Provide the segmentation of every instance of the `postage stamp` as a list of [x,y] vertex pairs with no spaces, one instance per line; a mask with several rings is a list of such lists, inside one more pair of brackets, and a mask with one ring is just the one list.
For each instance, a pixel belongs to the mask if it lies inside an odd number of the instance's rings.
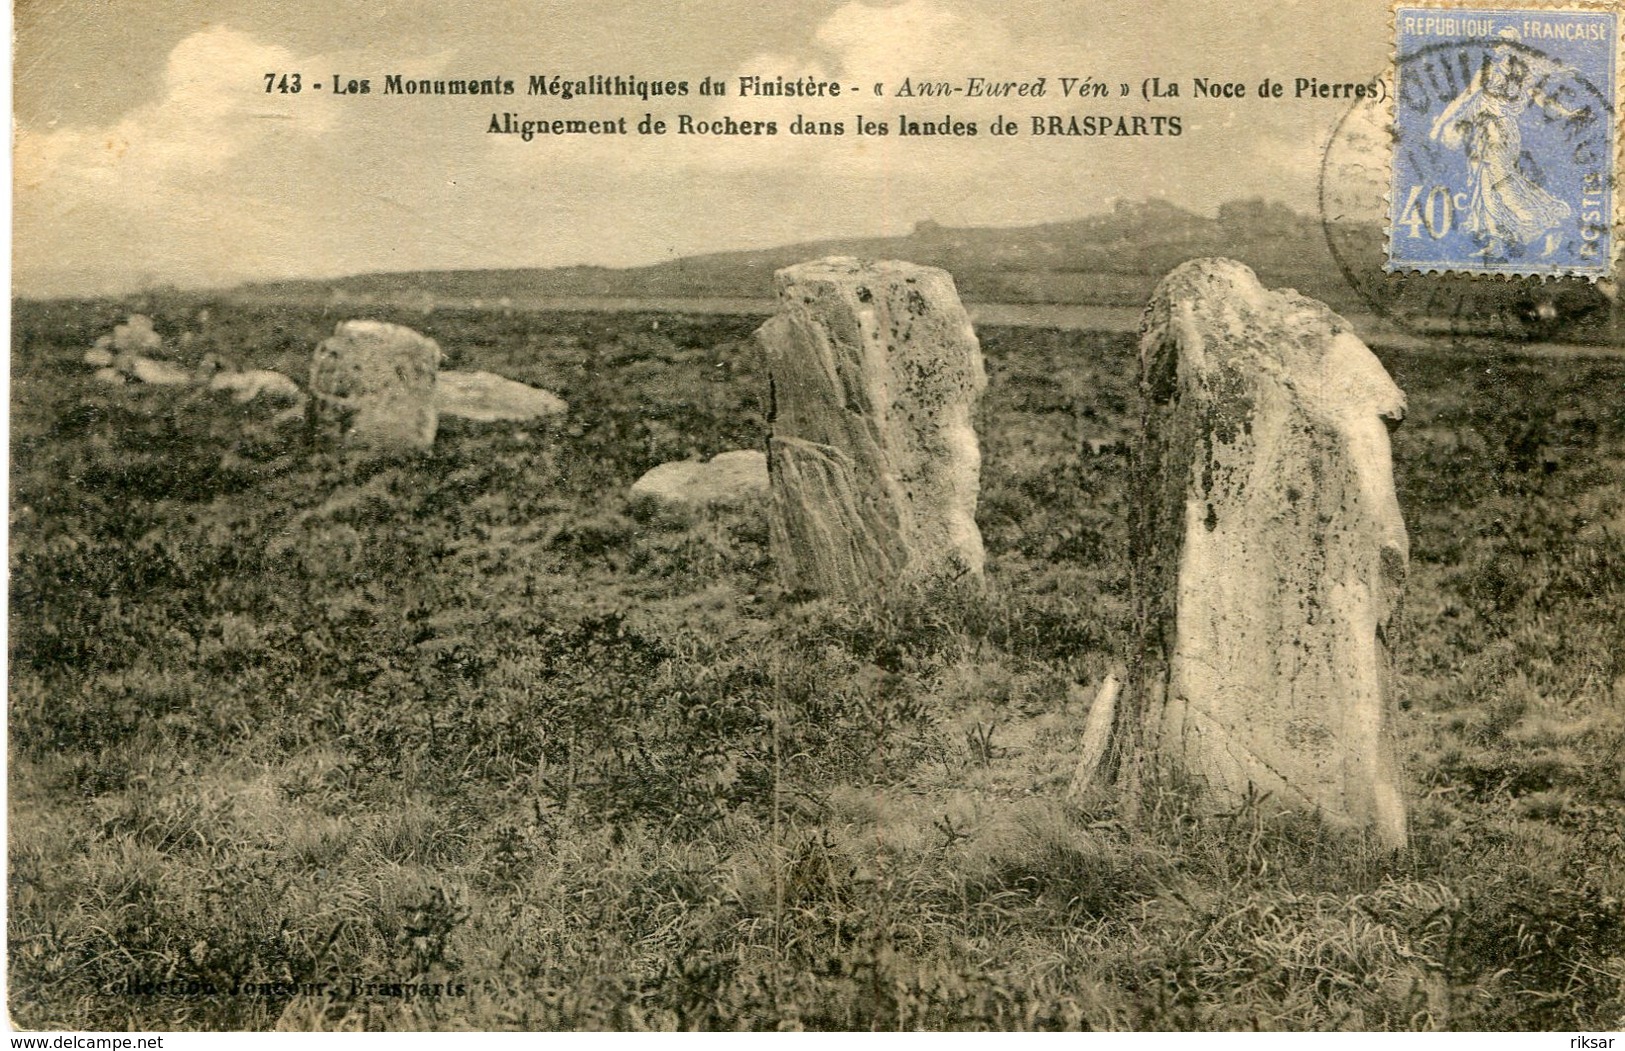
[[1618,138],[1619,11],[1612,7],[1581,6],[1478,7],[1461,5],[1394,7],[1395,49],[1394,138],[1387,224],[1387,269],[1546,276],[1608,277],[1615,251]]

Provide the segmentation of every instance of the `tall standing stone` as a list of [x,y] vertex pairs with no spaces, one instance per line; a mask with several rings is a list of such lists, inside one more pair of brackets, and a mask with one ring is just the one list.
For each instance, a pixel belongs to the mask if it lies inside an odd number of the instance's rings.
[[1390,847],[1405,843],[1407,820],[1390,728],[1391,685],[1385,631],[1402,592],[1409,548],[1393,485],[1388,428],[1404,416],[1405,396],[1346,322],[1322,304],[1291,291],[1266,291],[1249,268],[1228,259],[1201,259],[1181,265],[1160,283],[1145,314],[1140,342],[1145,426],[1134,481],[1132,577],[1138,638],[1133,694],[1117,715],[1119,761],[1176,773],[1225,805],[1268,793],[1272,805],[1319,812],[1334,825],[1372,831]]
[[377,321],[344,321],[317,348],[313,356],[310,387],[313,418],[318,427],[335,433],[347,444],[384,451],[432,447],[436,431],[435,383],[442,352],[436,342],[409,328]]
[[856,601],[898,584],[959,577],[981,578],[985,556],[975,518],[981,458],[971,414],[986,381],[979,344],[948,272],[901,262],[864,262],[838,256],[778,271],[779,312],[756,332],[771,379],[772,398],[769,467],[772,498],[771,543],[782,584],[791,589]]

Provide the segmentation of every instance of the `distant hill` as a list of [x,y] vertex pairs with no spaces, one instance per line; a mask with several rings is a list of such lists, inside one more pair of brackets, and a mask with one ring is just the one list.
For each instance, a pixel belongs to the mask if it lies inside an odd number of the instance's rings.
[[[1383,233],[1377,223],[1340,223],[1328,231],[1319,220],[1262,199],[1229,202],[1210,218],[1156,199],[1140,202],[1119,201],[1110,212],[1070,221],[1006,228],[953,228],[922,220],[905,236],[830,240],[763,249],[699,255],[648,266],[620,269],[585,266],[527,269],[417,271],[245,284],[234,295],[251,300],[315,302],[338,306],[394,305],[420,308],[507,305],[521,309],[561,298],[668,299],[770,299],[776,269],[828,255],[902,259],[949,270],[967,303],[1137,306],[1145,302],[1157,281],[1177,264],[1197,256],[1223,255],[1248,263],[1269,287],[1292,287],[1343,312],[1370,313],[1373,303],[1457,325],[1465,318],[1478,327],[1524,338],[1543,337],[1542,317],[1555,316],[1564,330],[1590,340],[1570,322],[1579,317],[1584,329],[1618,329],[1617,308],[1585,282],[1500,281],[1461,276],[1387,275],[1383,270]],[[1342,266],[1326,245],[1329,232],[1339,247]]]
[[898,259],[949,269],[968,302],[1128,305],[1142,302],[1158,278],[1180,262],[1198,255],[1225,254],[1244,259],[1268,282],[1292,284],[1288,278],[1309,278],[1304,292],[1333,291],[1339,282],[1319,224],[1280,205],[1254,201],[1226,204],[1215,219],[1204,217],[1157,199],[1141,203],[1120,202],[1112,212],[1072,221],[1013,228],[953,228],[922,220],[908,236],[883,238],[837,239],[764,249],[700,255],[648,266],[622,269],[580,266],[545,269],[461,270],[368,274],[332,280],[299,280],[249,284],[239,290],[246,295],[271,298],[320,296],[398,302],[426,296],[440,302],[590,296],[649,298],[690,297],[771,298],[774,270],[829,254]]

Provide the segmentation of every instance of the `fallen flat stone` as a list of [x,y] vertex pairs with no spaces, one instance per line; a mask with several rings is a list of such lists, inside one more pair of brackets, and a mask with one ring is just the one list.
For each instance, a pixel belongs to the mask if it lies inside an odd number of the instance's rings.
[[436,379],[435,400],[438,414],[482,422],[515,421],[562,415],[568,411],[568,404],[551,392],[483,371],[448,370],[439,373]]
[[665,504],[697,506],[743,502],[768,492],[769,484],[766,454],[756,450],[723,452],[707,462],[681,461],[662,464],[645,473],[631,487],[632,496],[649,498]]
[[263,398],[270,400],[295,401],[303,397],[303,392],[293,380],[285,375],[272,370],[221,370],[209,378],[208,385],[211,390],[231,393],[234,401],[248,402]]
[[98,368],[104,368],[112,366],[116,360],[115,356],[109,348],[111,341],[103,337],[94,346],[86,350],[82,359],[84,364]]
[[116,368],[128,376],[142,383],[152,385],[175,386],[190,385],[193,381],[192,373],[163,361],[159,361],[131,354],[120,354],[116,360]]
[[110,385],[122,386],[128,383],[128,379],[124,373],[117,369],[109,366],[96,369],[92,376],[95,381]]
[[981,457],[970,413],[986,384],[979,344],[948,272],[903,262],[868,262],[834,256],[778,271],[779,312],[756,332],[771,380],[772,402],[769,454],[772,499],[771,544],[781,582],[789,589],[856,600],[902,585],[944,578],[981,578],[985,556],[975,518]]
[[441,353],[438,343],[409,328],[379,321],[357,320],[338,323],[334,335],[320,343],[313,354],[310,387],[314,427],[347,444],[384,451],[432,447],[437,427],[435,384]]
[[1322,304],[1291,291],[1266,291],[1247,267],[1228,259],[1201,259],[1179,266],[1158,285],[1145,315],[1140,342],[1145,425],[1132,483],[1131,570],[1138,641],[1133,702],[1119,706],[1117,755],[1178,774],[1227,809],[1267,794],[1271,805],[1316,812],[1334,825],[1370,831],[1390,847],[1405,844],[1407,818],[1390,726],[1393,697],[1384,633],[1403,590],[1409,546],[1393,485],[1388,428],[1405,414],[1405,396],[1345,321]]

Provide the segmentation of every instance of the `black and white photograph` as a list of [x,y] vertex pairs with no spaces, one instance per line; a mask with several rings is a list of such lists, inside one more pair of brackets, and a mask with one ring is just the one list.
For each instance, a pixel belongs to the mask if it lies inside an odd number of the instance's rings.
[[1525,1033],[1541,1048],[1618,1048],[1625,1029],[1625,310],[1620,294],[1623,8],[1618,0],[809,0],[784,6],[729,0],[13,0],[4,989],[9,1029],[34,1034],[685,1032]]

